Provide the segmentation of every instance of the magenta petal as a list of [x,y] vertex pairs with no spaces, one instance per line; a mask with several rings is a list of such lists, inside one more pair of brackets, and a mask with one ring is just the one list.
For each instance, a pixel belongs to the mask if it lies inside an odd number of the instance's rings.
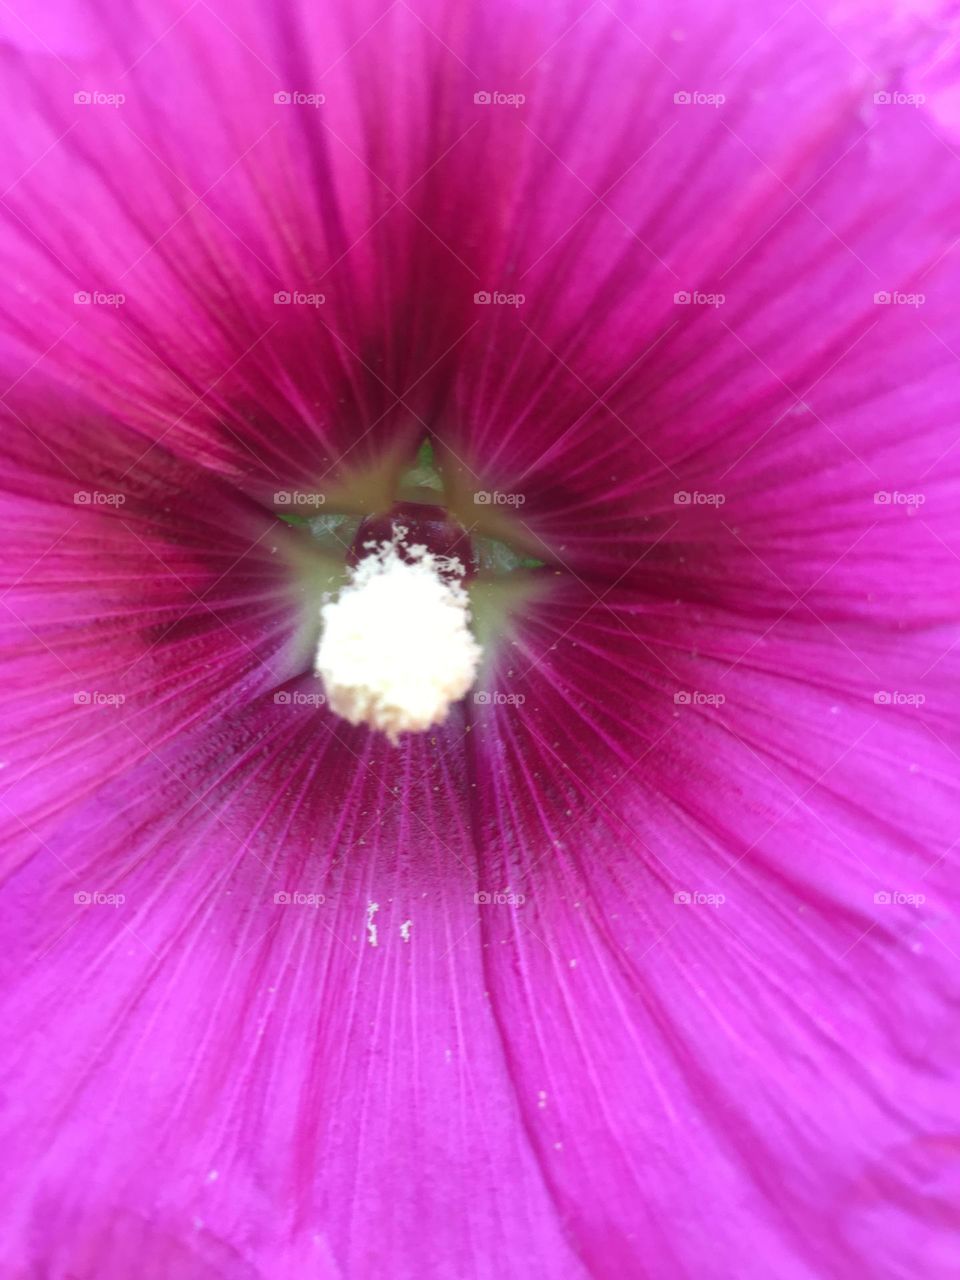
[[[629,1274],[640,1251],[651,1276],[850,1275],[868,1254],[894,1260],[880,1274],[945,1274],[960,1241],[947,1206],[960,1169],[954,1110],[957,892],[948,864],[956,841],[956,673],[939,670],[949,636],[914,645],[909,658],[893,639],[841,624],[836,642],[801,619],[781,620],[758,646],[752,626],[730,613],[705,609],[693,627],[673,608],[633,609],[616,593],[605,610],[576,598],[551,610],[549,636],[527,631],[502,687],[527,698],[521,709],[502,704],[478,735],[480,775],[489,779],[483,882],[525,895],[523,906],[490,906],[484,916],[492,996],[525,1120],[551,1187],[591,1274]],[[876,682],[915,693],[909,706],[888,691],[877,699]]]
[[[2,345],[3,757],[3,1053],[0,1273],[29,1280],[299,1280],[305,1276],[901,1279],[954,1273],[959,1149],[955,1117],[958,495],[956,97],[950,5],[681,3],[301,4],[98,3],[97,15],[0,19],[9,140],[0,161],[0,262],[8,289]],[[468,511],[479,489],[507,492],[509,537],[544,564],[470,700],[438,732],[392,749],[319,707],[309,657],[318,608],[299,537],[274,517],[276,490],[357,488],[365,511],[425,434]]]
[[[726,39],[665,41],[656,9],[633,28],[648,49],[611,42],[605,79],[587,81],[576,113],[503,125],[499,148],[509,139],[528,156],[517,204],[532,211],[515,243],[503,243],[496,278],[526,295],[524,305],[481,308],[457,364],[456,407],[444,437],[463,466],[465,485],[519,492],[531,544],[581,574],[616,581],[649,555],[650,567],[683,546],[664,573],[668,593],[710,559],[710,576],[741,576],[750,596],[729,597],[733,605],[782,588],[755,558],[768,559],[793,590],[808,585],[804,556],[820,573],[869,529],[878,491],[922,491],[938,530],[897,528],[927,558],[922,580],[907,584],[941,620],[959,561],[940,541],[957,493],[956,405],[958,234],[954,157],[924,111],[874,101],[883,84],[807,5],[795,5],[748,41],[732,22],[717,24]],[[883,593],[884,558],[867,542],[847,566],[861,594]],[[723,90],[725,103],[697,108],[674,103],[674,90]],[[634,127],[610,134],[609,122],[614,83],[631,108]],[[683,510],[678,498],[717,494],[724,507]],[[580,29],[602,30],[606,13],[600,5]],[[890,297],[919,298],[917,305],[888,305]]]
[[5,1273],[34,1265],[82,1280],[124,1280],[137,1269],[138,1250],[160,1253],[153,1274],[294,1279],[307,1274],[411,1274],[411,1256],[427,1275],[494,1275],[505,1267],[557,1278],[581,1274],[526,1138],[504,1059],[495,1011],[477,995],[487,981],[461,787],[440,750],[419,742],[402,761],[382,750],[360,758],[317,727],[315,717],[267,699],[229,722],[230,758],[203,740],[192,753],[165,752],[75,812],[57,834],[65,863],[41,858],[8,887],[4,902],[16,921],[16,947],[3,960],[6,975],[20,974],[3,1022],[16,1051],[6,1097]]
[[286,528],[217,479],[177,463],[164,448],[128,437],[87,405],[49,393],[42,405],[21,394],[4,418],[4,482],[0,510],[6,550],[0,604],[0,646],[8,678],[0,713],[3,735],[3,802],[0,812],[5,864],[45,845],[66,810],[169,741],[279,686],[310,663],[299,636],[301,608],[283,553],[289,538]]

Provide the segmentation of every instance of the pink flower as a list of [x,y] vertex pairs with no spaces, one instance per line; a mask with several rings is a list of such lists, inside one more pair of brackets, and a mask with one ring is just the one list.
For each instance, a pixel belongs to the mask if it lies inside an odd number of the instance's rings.
[[[3,5],[3,378],[4,924],[1,1274],[20,1280],[303,1280],[307,1277],[947,1278],[957,1267],[957,923],[958,278],[955,35],[946,8],[722,1],[466,4],[435,1],[100,0],[91,14]],[[434,493],[437,477],[481,564],[470,586],[486,665],[440,729],[388,741],[331,713],[313,671],[322,596],[337,587],[361,517]]]

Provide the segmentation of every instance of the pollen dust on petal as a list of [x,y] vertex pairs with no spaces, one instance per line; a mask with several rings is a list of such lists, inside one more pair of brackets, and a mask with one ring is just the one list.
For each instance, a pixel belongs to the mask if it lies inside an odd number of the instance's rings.
[[367,905],[365,926],[369,945],[373,947],[378,947],[378,930],[377,925],[373,922],[375,917],[380,908],[378,903],[372,901]]

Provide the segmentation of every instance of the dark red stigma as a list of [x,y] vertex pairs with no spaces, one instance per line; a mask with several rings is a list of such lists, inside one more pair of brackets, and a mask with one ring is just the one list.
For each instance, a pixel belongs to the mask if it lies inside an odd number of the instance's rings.
[[378,545],[396,540],[399,528],[407,529],[403,544],[397,547],[401,557],[410,560],[407,548],[413,545],[424,545],[434,556],[457,557],[464,569],[464,582],[472,577],[479,564],[468,533],[442,506],[409,502],[398,502],[386,513],[365,517],[360,524],[347,558],[347,564],[355,565],[371,552],[365,544],[373,542]]

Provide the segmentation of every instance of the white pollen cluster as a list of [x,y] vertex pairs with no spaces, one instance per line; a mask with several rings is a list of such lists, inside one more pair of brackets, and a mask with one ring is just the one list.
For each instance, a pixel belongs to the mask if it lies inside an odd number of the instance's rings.
[[[460,582],[464,569],[457,559],[434,555],[421,545],[404,545],[405,529],[397,529],[394,541],[367,545],[369,552],[351,572],[349,580],[337,597],[321,608],[323,626],[314,668],[323,681],[329,708],[355,725],[366,724],[383,732],[396,745],[398,733],[423,731],[444,721],[451,704],[463,697],[474,681],[482,651],[470,629],[469,598]],[[402,545],[409,559],[399,554]]]

